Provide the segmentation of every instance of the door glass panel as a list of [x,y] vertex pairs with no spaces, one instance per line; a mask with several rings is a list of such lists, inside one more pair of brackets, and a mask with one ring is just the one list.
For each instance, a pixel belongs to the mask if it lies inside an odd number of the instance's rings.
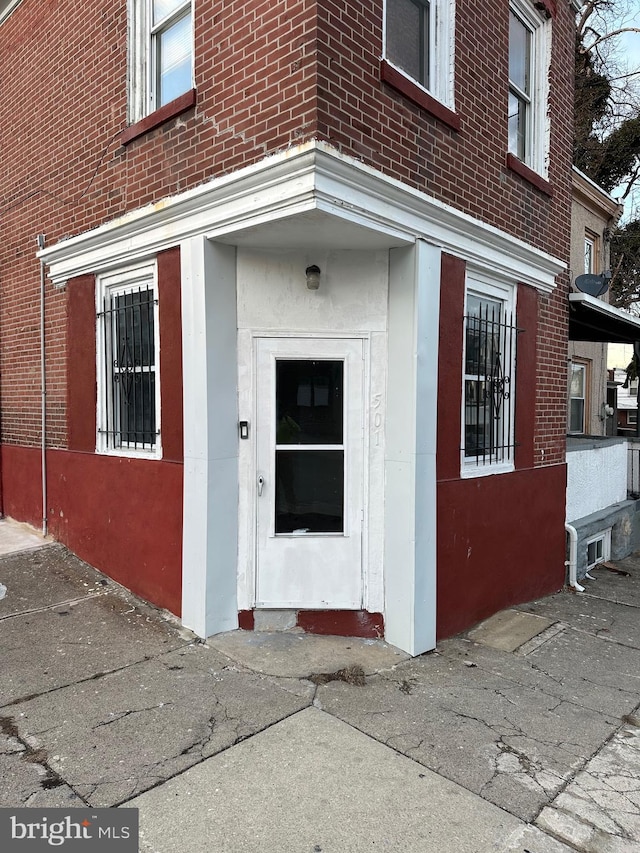
[[276,450],[275,533],[279,534],[286,533],[342,533],[344,526],[344,450]]
[[276,360],[276,445],[343,445],[343,360]]

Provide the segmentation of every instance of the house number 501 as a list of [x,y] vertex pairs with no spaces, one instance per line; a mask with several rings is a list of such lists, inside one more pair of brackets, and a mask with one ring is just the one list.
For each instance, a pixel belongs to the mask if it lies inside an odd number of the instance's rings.
[[380,446],[382,426],[382,414],[380,410],[382,402],[382,395],[379,393],[373,395],[372,399],[373,421],[374,444],[376,447]]

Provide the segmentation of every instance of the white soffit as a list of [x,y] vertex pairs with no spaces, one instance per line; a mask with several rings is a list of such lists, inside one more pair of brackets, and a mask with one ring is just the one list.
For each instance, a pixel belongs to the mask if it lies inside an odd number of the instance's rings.
[[364,249],[382,249],[412,244],[418,237],[499,276],[528,284],[546,293],[555,287],[555,276],[567,267],[562,261],[338,152],[324,143],[312,141],[187,191],[132,212],[83,234],[62,241],[38,253],[49,267],[49,276],[56,286],[63,286],[69,278],[102,271],[149,256],[199,234],[228,244],[276,248],[314,247]]

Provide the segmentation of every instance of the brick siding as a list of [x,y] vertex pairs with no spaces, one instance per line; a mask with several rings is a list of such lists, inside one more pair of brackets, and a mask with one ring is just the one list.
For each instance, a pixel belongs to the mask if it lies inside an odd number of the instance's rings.
[[[456,0],[456,103],[461,130],[455,131],[379,79],[382,48],[382,2],[275,0],[196,2],[196,107],[123,146],[118,136],[126,126],[126,1],[24,0],[0,27],[2,101],[5,117],[0,133],[3,169],[0,175],[0,368],[2,379],[2,442],[37,445],[40,427],[39,322],[39,263],[35,257],[37,233],[45,233],[49,244],[99,225],[126,211],[193,186],[302,141],[316,137],[425,192],[560,257],[569,258],[573,19],[568,2],[560,2],[554,19],[550,109],[552,132],[549,172],[551,199],[506,167],[506,145],[508,0]],[[566,362],[566,278],[562,278],[554,295],[540,298],[535,464],[559,463],[564,457]],[[66,293],[46,285],[46,309],[48,441],[50,446],[66,448]]]

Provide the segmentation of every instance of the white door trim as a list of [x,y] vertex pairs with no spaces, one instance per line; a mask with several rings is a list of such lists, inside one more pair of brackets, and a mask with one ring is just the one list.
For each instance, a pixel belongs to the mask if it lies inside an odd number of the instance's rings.
[[438,391],[438,362],[441,250],[419,239],[414,247],[390,251],[388,398],[387,403],[385,461],[385,640],[411,654],[417,655],[436,647],[436,454]]
[[[300,609],[361,609],[366,591],[366,512],[368,457],[368,443],[365,437],[366,401],[369,349],[369,334],[321,333],[280,333],[255,331],[251,334],[254,439],[253,460],[247,492],[253,492],[252,513],[254,522],[253,595],[252,606]],[[274,536],[269,510],[274,499],[275,478],[270,451],[275,440],[273,414],[273,366],[279,357],[310,359],[344,359],[345,417],[345,536],[313,535],[298,537]],[[332,555],[324,572],[314,576],[310,562],[309,597],[294,586],[287,591],[287,587],[295,577],[286,571],[285,563],[302,552],[312,561],[315,554]],[[268,574],[261,577],[260,571],[272,571],[280,560],[284,586],[280,597]],[[258,497],[256,483],[259,472],[265,477],[264,494]],[[269,394],[267,421],[259,403]],[[343,573],[339,577],[337,569],[341,559],[346,559]],[[354,574],[344,575],[352,565]],[[345,585],[341,577],[350,579]],[[244,465],[244,477],[249,472]]]
[[212,243],[202,235],[181,243],[181,290],[183,365],[184,448],[182,623],[202,638],[238,627],[237,587],[238,499],[236,256],[234,247]]

